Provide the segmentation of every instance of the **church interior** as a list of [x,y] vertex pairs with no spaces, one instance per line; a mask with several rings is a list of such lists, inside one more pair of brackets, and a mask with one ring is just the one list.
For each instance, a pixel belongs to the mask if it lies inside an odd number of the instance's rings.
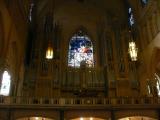
[[0,0],[0,120],[160,120],[160,30],[160,0]]

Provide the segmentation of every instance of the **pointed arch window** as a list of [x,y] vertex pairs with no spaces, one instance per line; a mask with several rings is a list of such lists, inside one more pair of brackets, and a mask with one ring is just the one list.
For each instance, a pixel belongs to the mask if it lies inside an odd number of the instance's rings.
[[158,96],[160,96],[160,78],[158,74],[156,73],[155,74],[156,85],[157,91]]
[[141,0],[141,3],[143,7],[148,3],[148,0]]
[[10,91],[11,75],[10,77],[10,74],[7,72],[9,71],[4,71],[2,76],[1,85],[0,91],[0,95],[8,96]]
[[28,15],[29,18],[30,23],[32,20],[32,16],[34,4],[33,1],[30,5],[29,12],[29,17]]
[[80,31],[72,36],[69,43],[68,58],[68,66],[73,67],[79,68],[82,64],[85,64],[86,67],[92,67],[94,66],[93,51],[93,45],[89,37],[84,32],[80,30]]
[[132,8],[130,6],[128,9],[128,16],[129,26],[132,27],[133,26],[135,22]]

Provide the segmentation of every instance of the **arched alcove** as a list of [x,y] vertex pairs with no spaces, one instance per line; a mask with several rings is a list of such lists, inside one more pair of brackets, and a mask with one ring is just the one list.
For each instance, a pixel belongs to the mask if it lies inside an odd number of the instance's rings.
[[73,120],[104,120],[104,119],[92,117],[79,117],[81,118],[70,119]]
[[142,116],[133,116],[131,117],[127,117],[119,119],[120,120],[158,120],[153,118]]
[[[157,120],[158,116],[158,112],[153,110],[149,110],[148,109],[144,110],[127,110],[117,111],[115,114],[116,120],[143,120],[138,118],[153,118],[151,119],[142,119],[145,120]],[[136,118],[138,119],[133,119]]]
[[39,117],[36,116],[32,117],[27,117],[15,119],[18,120],[55,120],[50,118],[44,117]]
[[[58,111],[50,110],[45,110],[45,113],[43,108],[42,110],[39,109],[35,109],[33,110],[23,110],[25,111],[21,110],[15,110],[14,113],[14,120],[37,120],[37,118],[39,118],[38,120],[57,120],[59,119],[59,115]],[[31,118],[33,119],[30,119]]]
[[94,110],[96,111],[90,110],[81,110],[83,111],[79,110],[75,110],[73,111],[69,111],[65,113],[65,119],[70,120],[109,120],[110,118],[110,112],[106,111],[100,111],[102,110],[98,111]]

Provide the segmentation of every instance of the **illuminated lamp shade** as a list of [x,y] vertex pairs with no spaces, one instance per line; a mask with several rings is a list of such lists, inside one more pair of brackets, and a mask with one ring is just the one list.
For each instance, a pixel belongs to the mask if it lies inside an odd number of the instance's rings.
[[46,59],[52,59],[54,56],[53,47],[50,45],[48,45],[48,47],[46,51]]
[[131,59],[133,61],[137,61],[138,48],[136,47],[136,43],[134,41],[130,41],[132,42],[129,42],[129,47],[128,51]]

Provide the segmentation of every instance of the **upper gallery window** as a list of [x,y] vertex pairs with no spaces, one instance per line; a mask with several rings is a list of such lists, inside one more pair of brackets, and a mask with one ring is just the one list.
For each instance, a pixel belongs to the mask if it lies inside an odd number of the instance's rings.
[[157,92],[158,96],[160,96],[160,76],[159,78],[158,74],[155,73],[155,78],[156,82]]
[[133,12],[131,7],[129,7],[128,9],[128,13],[129,17],[128,15],[129,26],[132,27],[133,26],[135,22],[134,19]]
[[141,0],[142,7],[143,6],[145,6],[148,2],[148,0]]
[[150,95],[151,94],[151,90],[149,85],[147,85],[148,94]]
[[80,66],[85,64],[86,67],[92,67],[94,66],[93,51],[93,46],[91,41],[89,37],[80,30],[80,31],[73,36],[72,37],[69,44],[68,59],[68,66],[73,67],[79,68]]
[[10,86],[11,78],[10,74],[6,71],[4,71],[2,77],[2,79],[0,91],[0,95],[8,96],[10,91]]
[[34,4],[35,3],[31,3],[30,5],[29,14],[29,20],[31,23],[32,19],[32,15]]

